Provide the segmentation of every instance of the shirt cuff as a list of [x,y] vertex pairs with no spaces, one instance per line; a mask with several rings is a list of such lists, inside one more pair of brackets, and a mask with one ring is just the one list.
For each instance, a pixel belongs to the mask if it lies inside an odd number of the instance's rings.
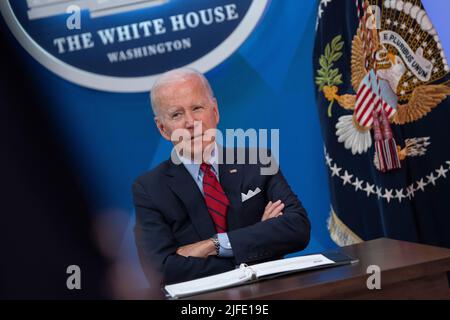
[[219,252],[219,257],[223,257],[228,258],[235,256],[234,255],[227,233],[220,233],[216,236],[218,236],[218,240],[220,245]]

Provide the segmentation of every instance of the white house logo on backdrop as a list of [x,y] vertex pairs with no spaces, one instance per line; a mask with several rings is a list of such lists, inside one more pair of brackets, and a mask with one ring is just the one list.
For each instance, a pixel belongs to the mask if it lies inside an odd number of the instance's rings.
[[[207,72],[218,65],[235,52],[251,33],[262,16],[270,0],[197,0],[193,1],[179,0],[1,0],[0,5],[1,12],[12,32],[26,50],[45,67],[67,80],[89,88],[117,92],[139,92],[148,91],[156,77],[163,72],[176,67],[191,66],[203,72]],[[78,27],[69,29],[69,20],[78,15]]]

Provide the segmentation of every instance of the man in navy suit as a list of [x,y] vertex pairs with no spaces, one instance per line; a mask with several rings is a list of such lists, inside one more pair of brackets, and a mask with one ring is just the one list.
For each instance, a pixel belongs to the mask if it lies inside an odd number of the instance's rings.
[[[192,69],[176,69],[163,74],[154,85],[151,92],[151,100],[156,124],[162,136],[175,145],[171,158],[149,172],[137,178],[133,185],[133,192],[136,215],[135,237],[141,263],[149,281],[155,281],[153,270],[160,271],[165,284],[180,282],[232,270],[242,263],[249,264],[279,258],[286,254],[304,249],[310,240],[310,224],[305,210],[278,169],[271,175],[262,174],[267,167],[267,162],[249,160],[251,150],[239,149],[228,150],[218,146],[214,132],[219,121],[218,105],[208,82],[202,74]],[[246,161],[239,161],[242,152]]]

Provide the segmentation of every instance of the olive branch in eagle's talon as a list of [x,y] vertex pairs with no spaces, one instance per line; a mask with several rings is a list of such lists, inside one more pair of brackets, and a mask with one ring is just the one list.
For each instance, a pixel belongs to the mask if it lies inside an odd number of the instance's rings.
[[332,107],[334,103],[338,96],[337,94],[338,90],[337,86],[343,83],[342,78],[342,74],[340,73],[338,68],[334,68],[334,63],[338,61],[343,55],[342,50],[344,45],[344,41],[342,41],[342,36],[338,35],[332,40],[331,45],[329,44],[326,45],[324,54],[320,57],[319,62],[321,68],[317,72],[316,81],[319,91],[323,91],[324,95],[330,102],[328,109],[328,117],[332,118]]

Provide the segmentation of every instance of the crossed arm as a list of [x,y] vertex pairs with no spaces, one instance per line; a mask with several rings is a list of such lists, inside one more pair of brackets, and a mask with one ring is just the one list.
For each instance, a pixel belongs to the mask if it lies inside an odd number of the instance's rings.
[[[199,242],[183,246],[177,249],[176,254],[186,257],[190,257],[205,258],[209,256],[213,256],[217,255],[217,253],[213,242],[210,238]],[[283,215],[282,211],[285,206],[281,200],[274,202],[271,201],[266,205],[264,213],[261,220],[262,222]]]
[[156,268],[163,276],[163,282],[167,284],[194,279],[231,270],[241,263],[249,263],[276,257],[305,248],[309,241],[310,225],[305,211],[280,172],[271,178],[266,187],[267,198],[278,201],[268,203],[259,223],[228,232],[228,236],[233,249],[234,258],[222,258],[215,256],[215,249],[212,240],[206,240],[179,247],[163,215],[150,197],[139,183],[134,183],[133,190],[136,212],[136,241],[141,263],[149,281],[154,281],[152,269]]

